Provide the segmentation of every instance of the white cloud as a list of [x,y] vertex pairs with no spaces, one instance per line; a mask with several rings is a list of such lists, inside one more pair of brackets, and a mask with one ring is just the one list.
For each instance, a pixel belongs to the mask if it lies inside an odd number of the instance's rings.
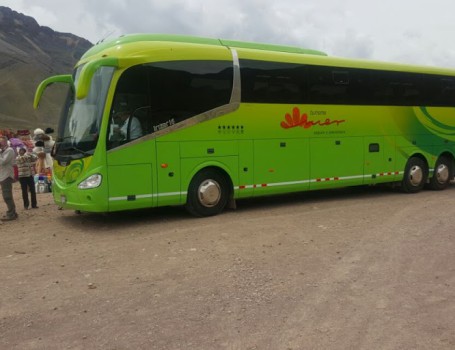
[[100,2],[89,0],[66,2],[59,0],[3,0],[2,5],[35,18],[41,24],[62,32],[70,32],[96,42],[110,34],[112,38],[123,34],[141,32],[182,34],[300,46],[321,50],[337,56],[455,67],[455,44],[451,38],[455,30],[455,22],[451,19],[455,8],[454,0],[383,0],[379,2],[360,0],[280,0],[219,0],[215,1],[197,0],[112,0]]

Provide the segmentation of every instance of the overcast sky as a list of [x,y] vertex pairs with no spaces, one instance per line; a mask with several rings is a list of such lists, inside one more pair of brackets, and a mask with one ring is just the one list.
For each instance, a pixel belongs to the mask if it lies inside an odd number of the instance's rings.
[[40,24],[61,32],[68,32],[85,38],[95,43],[104,38],[114,38],[122,34],[137,33],[169,33],[290,45],[321,50],[333,56],[360,58],[446,67],[455,67],[455,0],[383,0],[379,1],[359,0],[106,0],[102,1],[88,0],[65,1],[61,0],[1,0],[0,4],[35,18]]

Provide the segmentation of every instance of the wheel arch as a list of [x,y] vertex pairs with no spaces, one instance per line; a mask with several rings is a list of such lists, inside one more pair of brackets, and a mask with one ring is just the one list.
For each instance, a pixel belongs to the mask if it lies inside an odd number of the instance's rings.
[[189,213],[197,217],[211,216],[220,214],[226,207],[233,198],[233,189],[232,180],[226,168],[222,166],[211,165],[196,167],[189,178],[189,182],[186,194],[186,202],[185,207]]
[[418,158],[422,160],[425,164],[426,166],[427,176],[429,176],[430,163],[428,162],[428,158],[423,154],[419,152],[415,152],[409,156],[407,161],[412,158]]
[[430,169],[430,176],[426,187],[431,190],[437,190],[435,191],[443,190],[447,188],[454,177],[454,171],[455,167],[453,154],[449,151],[445,150],[439,155],[434,164],[433,169]]
[[429,174],[429,167],[428,162],[426,158],[423,154],[417,152],[411,155],[410,155],[406,163],[403,174],[403,178],[401,182],[401,186],[402,190],[406,193],[414,193],[418,192],[423,189],[428,180]]
[[183,188],[188,189],[192,180],[199,172],[207,170],[213,170],[219,172],[226,180],[228,184],[229,188],[229,198],[232,198],[234,191],[234,187],[232,178],[232,174],[227,166],[220,162],[212,162],[208,163],[204,163],[200,164],[194,168],[188,174],[186,178],[186,182],[183,184]]
[[452,173],[455,173],[455,158],[452,152],[446,150],[439,154],[439,155],[435,162],[436,163],[438,158],[445,157],[450,160],[451,169]]

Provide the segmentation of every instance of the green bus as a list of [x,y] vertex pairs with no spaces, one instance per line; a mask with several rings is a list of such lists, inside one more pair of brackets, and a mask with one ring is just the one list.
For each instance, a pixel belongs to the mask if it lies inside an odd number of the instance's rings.
[[238,199],[284,193],[386,183],[400,184],[405,192],[414,193],[426,187],[435,190],[447,188],[454,176],[455,134],[455,70],[329,57],[323,52],[292,47],[173,35],[134,34],[98,44],[87,51],[76,65],[73,74],[53,76],[43,81],[37,89],[34,102],[36,109],[46,87],[54,83],[65,83],[71,86],[62,112],[54,149],[53,197],[59,206],[86,212],[106,212],[172,205],[185,205],[189,212],[197,216],[216,215]]

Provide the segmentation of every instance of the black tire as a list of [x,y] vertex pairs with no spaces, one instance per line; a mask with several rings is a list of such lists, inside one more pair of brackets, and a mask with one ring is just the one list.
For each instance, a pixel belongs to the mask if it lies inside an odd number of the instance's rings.
[[450,182],[453,178],[453,162],[448,158],[444,156],[440,156],[435,165],[433,175],[430,180],[428,187],[432,190],[443,190],[449,186]]
[[411,157],[408,161],[405,168],[404,176],[402,182],[402,188],[404,192],[409,193],[416,193],[423,189],[428,178],[428,167],[425,161],[420,158],[416,157]]
[[217,170],[211,168],[202,170],[194,176],[189,186],[186,207],[187,211],[193,215],[199,217],[203,217],[216,215],[222,212],[228,201],[230,193],[227,178]]

